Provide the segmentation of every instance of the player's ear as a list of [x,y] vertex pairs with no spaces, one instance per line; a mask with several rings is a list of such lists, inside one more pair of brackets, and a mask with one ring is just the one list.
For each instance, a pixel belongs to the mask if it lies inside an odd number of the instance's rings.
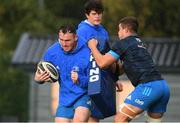
[[128,33],[130,31],[129,28],[125,27],[127,28],[124,28],[126,33]]
[[77,41],[78,37],[75,33],[75,41]]
[[85,15],[87,19],[89,17],[90,16],[86,13]]

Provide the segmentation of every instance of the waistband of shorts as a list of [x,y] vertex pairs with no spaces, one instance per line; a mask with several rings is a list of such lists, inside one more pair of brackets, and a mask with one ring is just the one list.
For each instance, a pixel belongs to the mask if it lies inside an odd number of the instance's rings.
[[148,79],[150,78],[139,81],[138,85],[139,84],[144,83],[155,82],[159,80],[164,80],[164,79],[159,77],[155,77],[150,79]]

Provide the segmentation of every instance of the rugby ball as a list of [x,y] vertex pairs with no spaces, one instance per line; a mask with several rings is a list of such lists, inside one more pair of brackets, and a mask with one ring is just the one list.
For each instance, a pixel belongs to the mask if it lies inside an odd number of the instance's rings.
[[49,82],[53,83],[57,81],[59,77],[59,76],[58,72],[56,68],[52,63],[44,61],[40,61],[37,66],[40,71],[41,72],[45,71],[49,72],[50,76],[50,78]]

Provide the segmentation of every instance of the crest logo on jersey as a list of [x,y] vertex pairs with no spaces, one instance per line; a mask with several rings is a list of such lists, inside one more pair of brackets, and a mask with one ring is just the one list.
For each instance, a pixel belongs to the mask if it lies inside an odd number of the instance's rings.
[[59,70],[60,69],[59,66],[57,66],[55,67]]

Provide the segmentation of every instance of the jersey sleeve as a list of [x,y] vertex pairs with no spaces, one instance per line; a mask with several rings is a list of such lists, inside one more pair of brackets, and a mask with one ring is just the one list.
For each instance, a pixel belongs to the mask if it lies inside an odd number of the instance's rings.
[[87,43],[90,39],[95,38],[94,33],[93,35],[92,31],[88,31],[87,29],[81,28],[77,30],[78,39],[79,37],[81,41],[82,40]]
[[119,55],[115,52],[112,50],[111,50],[107,53],[109,54],[114,57],[114,58],[118,60],[119,58],[120,60],[120,55]]
[[49,50],[45,51],[45,52],[41,60],[44,61],[51,62],[52,60],[51,54]]

